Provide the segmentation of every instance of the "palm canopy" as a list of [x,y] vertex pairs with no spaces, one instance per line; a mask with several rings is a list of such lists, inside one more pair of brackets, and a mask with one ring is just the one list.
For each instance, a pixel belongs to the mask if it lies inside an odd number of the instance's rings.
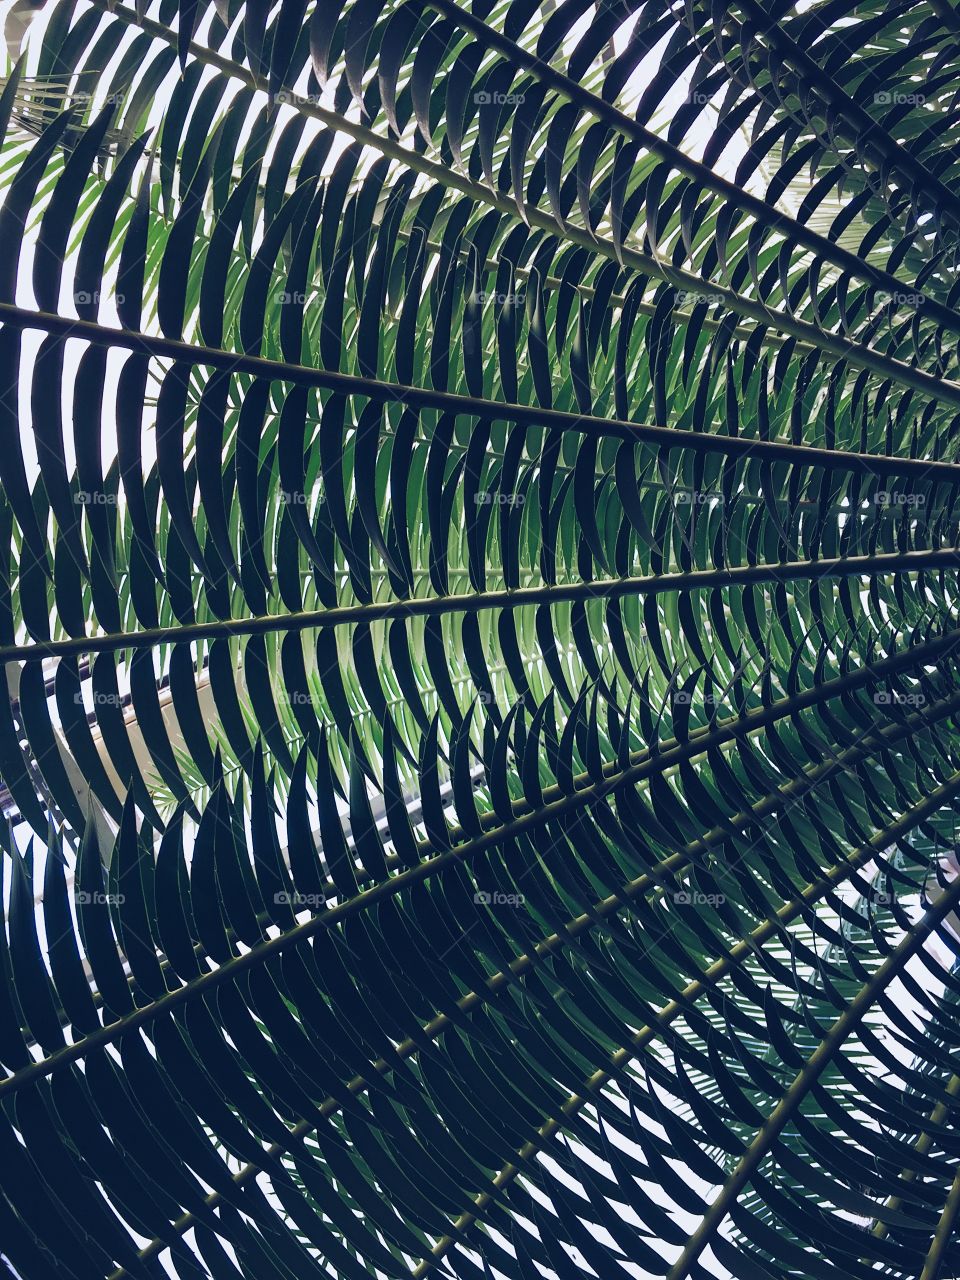
[[17,0],[6,7],[0,274],[0,759],[5,929],[0,931],[0,1251],[7,1274],[32,1279],[483,1277],[942,1277],[960,1275],[958,1145],[955,799],[960,789],[957,587],[958,286],[957,15],[950,3],[613,3],[267,0]]

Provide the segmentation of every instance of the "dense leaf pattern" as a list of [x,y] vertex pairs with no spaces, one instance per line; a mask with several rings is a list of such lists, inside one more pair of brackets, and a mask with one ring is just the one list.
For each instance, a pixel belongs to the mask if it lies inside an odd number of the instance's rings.
[[960,1274],[955,1125],[960,878],[954,814],[960,787],[958,373],[956,15],[948,3],[688,3],[370,0],[15,0],[4,8],[10,63],[0,96],[0,772],[4,817],[0,834],[0,1261],[23,1279],[484,1277],[946,1277]]

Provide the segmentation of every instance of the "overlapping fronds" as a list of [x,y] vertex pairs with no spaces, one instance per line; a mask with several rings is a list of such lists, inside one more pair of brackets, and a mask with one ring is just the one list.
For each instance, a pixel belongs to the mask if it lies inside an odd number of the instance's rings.
[[4,927],[0,938],[0,1259],[20,1278],[503,1278],[960,1276],[956,1054],[960,888],[954,816],[960,785],[958,146],[955,104],[959,19],[948,3],[701,4],[254,0],[18,0],[5,11],[10,63],[0,97],[0,759]]

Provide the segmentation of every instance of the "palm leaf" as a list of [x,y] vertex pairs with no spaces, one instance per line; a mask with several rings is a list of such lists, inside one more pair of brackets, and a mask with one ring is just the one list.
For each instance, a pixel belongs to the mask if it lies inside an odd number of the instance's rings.
[[344,3],[65,0],[31,13],[17,0],[5,23],[12,64],[0,87],[0,366],[0,795],[4,929],[0,931],[0,1257],[22,1278],[505,1276],[946,1276],[957,1273],[953,1050],[957,1043],[958,562],[955,19],[947,5],[737,5]]

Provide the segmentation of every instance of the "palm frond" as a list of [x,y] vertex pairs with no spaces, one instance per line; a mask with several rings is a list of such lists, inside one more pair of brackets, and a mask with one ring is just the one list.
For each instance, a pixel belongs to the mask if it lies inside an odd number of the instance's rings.
[[14,0],[4,11],[9,60],[0,88],[0,902],[0,1261],[20,1280],[237,1280],[660,1277],[946,1278],[958,1274],[957,1015],[960,567],[957,17],[947,3],[700,4],[305,0]]

